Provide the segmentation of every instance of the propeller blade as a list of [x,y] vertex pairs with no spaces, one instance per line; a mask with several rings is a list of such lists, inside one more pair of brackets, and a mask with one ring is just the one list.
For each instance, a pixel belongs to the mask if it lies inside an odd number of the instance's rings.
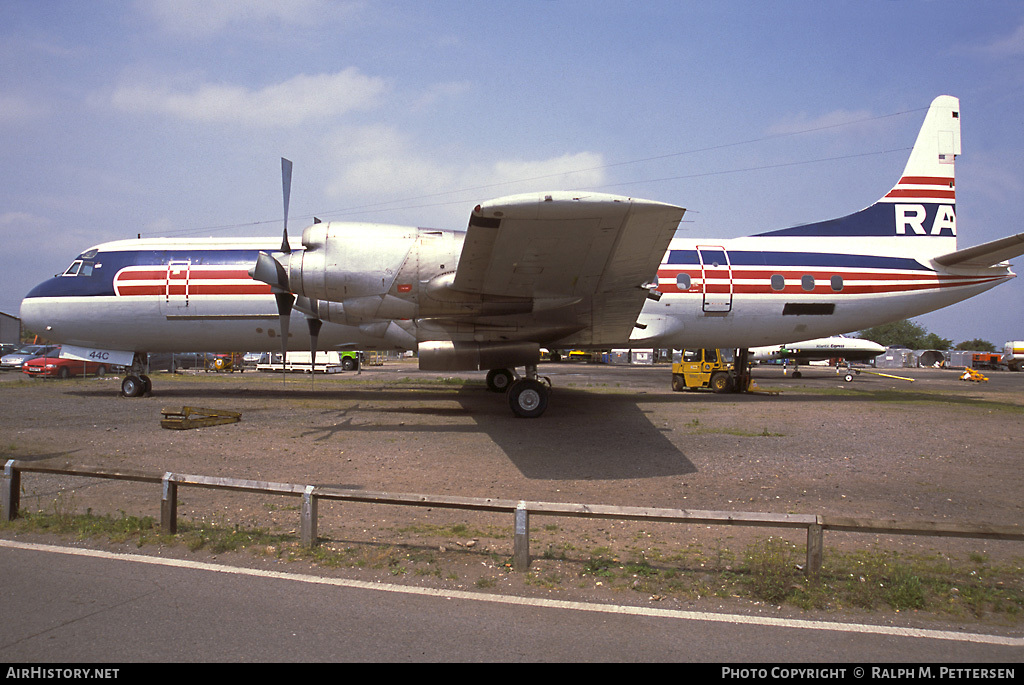
[[295,300],[295,295],[291,293],[287,293],[277,292],[275,296],[280,319],[280,329],[282,349],[282,366],[283,374],[287,373],[286,367],[290,317],[292,306]]
[[293,165],[291,161],[281,157],[282,171],[283,209],[284,223],[283,239],[281,251],[285,253],[290,253],[290,246],[288,240],[287,230],[290,198],[290,194],[292,175],[292,169]]
[[311,374],[315,377],[315,362],[318,344],[318,338],[322,323],[321,319],[311,318],[307,318],[306,321],[308,326],[310,339],[311,363]]

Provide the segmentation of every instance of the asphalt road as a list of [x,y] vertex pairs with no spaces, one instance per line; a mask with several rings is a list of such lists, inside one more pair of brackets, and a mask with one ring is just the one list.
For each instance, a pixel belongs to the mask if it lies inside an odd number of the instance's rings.
[[0,624],[0,662],[28,663],[379,662],[699,662],[705,664],[850,664],[911,662],[938,665],[959,662],[1019,663],[1024,643],[1021,639],[898,629],[870,632],[864,627],[810,622],[752,621],[744,617],[517,599],[484,594],[437,591],[289,574],[280,574],[140,556],[121,556],[70,548],[22,548],[0,543],[1,603],[4,619]]

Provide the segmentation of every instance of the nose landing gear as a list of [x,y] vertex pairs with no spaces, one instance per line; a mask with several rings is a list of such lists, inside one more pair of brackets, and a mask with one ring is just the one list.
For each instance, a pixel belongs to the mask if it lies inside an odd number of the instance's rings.
[[128,371],[128,375],[122,380],[120,392],[122,396],[131,398],[145,396],[150,396],[152,393],[152,383],[149,377],[144,372],[148,367],[146,355],[136,353],[133,359],[131,366]]

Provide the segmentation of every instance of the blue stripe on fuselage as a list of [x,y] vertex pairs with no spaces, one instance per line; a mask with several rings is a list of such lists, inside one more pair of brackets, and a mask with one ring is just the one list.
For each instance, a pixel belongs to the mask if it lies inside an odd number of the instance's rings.
[[36,297],[69,297],[114,296],[113,277],[122,269],[129,266],[163,266],[172,261],[189,261],[193,266],[198,265],[250,266],[256,262],[259,251],[251,249],[239,249],[201,250],[184,249],[180,250],[150,250],[98,252],[90,261],[95,262],[90,276],[58,276],[38,284],[26,295],[26,299]]
[[[914,259],[908,258],[830,253],[814,253],[759,251],[741,251],[727,250],[729,262],[732,266],[849,268],[880,269],[890,269],[932,271]],[[696,265],[700,264],[696,250],[670,250],[666,264],[675,265]],[[715,252],[715,247],[701,252]]]

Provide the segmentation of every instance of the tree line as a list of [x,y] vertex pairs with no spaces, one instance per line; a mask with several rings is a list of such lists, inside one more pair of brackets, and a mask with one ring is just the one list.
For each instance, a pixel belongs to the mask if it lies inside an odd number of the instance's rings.
[[927,331],[924,327],[910,320],[901,320],[859,331],[858,336],[885,346],[897,346],[911,349],[960,350],[968,350],[990,352],[998,351],[995,345],[988,341],[981,339],[965,340],[954,345],[952,340]]

